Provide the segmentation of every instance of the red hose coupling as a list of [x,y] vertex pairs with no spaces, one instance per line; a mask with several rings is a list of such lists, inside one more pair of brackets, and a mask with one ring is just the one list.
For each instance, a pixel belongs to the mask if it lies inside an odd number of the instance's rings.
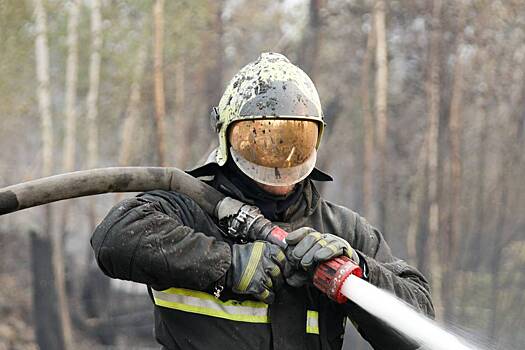
[[321,264],[315,271],[313,278],[313,284],[330,298],[338,303],[345,303],[348,298],[341,293],[341,289],[347,277],[352,274],[358,277],[362,278],[362,270],[355,262],[346,256],[340,256]]

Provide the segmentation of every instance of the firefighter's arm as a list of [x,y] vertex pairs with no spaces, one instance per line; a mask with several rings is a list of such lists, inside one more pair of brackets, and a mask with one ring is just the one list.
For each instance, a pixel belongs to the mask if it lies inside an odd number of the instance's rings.
[[[375,229],[355,213],[355,229],[347,237],[318,232],[312,228],[304,227],[290,233],[286,239],[288,244],[287,255],[290,262],[295,268],[292,274],[286,278],[289,285],[298,287],[307,282],[317,265],[342,255],[346,255],[363,269],[363,278],[375,286],[388,291],[407,302],[420,312],[433,317],[433,308],[430,296],[428,283],[422,275],[414,268],[410,266],[405,262],[392,256],[390,249],[379,231]],[[352,247],[349,241],[353,243]]]
[[[351,227],[343,230],[337,239],[328,234],[322,234],[310,228],[302,228],[293,232],[287,237],[287,241],[290,245],[287,255],[292,263],[297,267],[292,275],[287,277],[287,282],[292,285],[298,286],[310,279],[312,268],[325,261],[344,254],[359,264],[364,272],[364,279],[378,287],[394,294],[411,305],[417,310],[432,317],[434,312],[426,279],[417,270],[404,262],[392,256],[389,248],[380,232],[375,229],[362,218],[352,212],[353,216],[344,216],[355,220],[333,220],[343,227]],[[351,301],[348,301],[341,306],[362,335],[374,348],[381,349],[389,348],[396,349],[415,349],[417,345],[394,330],[383,322],[367,312]]]
[[217,281],[224,277],[231,264],[231,249],[227,243],[216,239],[212,236],[220,234],[217,227],[205,212],[189,198],[172,192],[162,191],[152,191],[124,201],[115,206],[98,226],[92,235],[91,242],[97,262],[104,273],[110,277],[148,284],[156,288],[177,287],[205,290],[212,288]]
[[[421,273],[403,261],[393,256],[388,245],[379,231],[373,227],[363,218],[356,214],[354,235],[352,239],[353,245],[360,258],[360,264],[365,271],[365,279],[377,287],[390,292],[409,304],[415,309],[428,316],[434,317],[434,310],[427,281]],[[383,349],[387,348],[398,349],[414,349],[418,348],[417,344],[396,331],[379,319],[369,313],[351,301],[347,301],[342,306],[358,331],[375,349]]]
[[390,249],[383,236],[379,231],[372,226],[363,218],[356,214],[356,222],[353,240],[352,239],[353,246],[360,257],[360,260],[365,267],[367,281],[376,286],[392,293],[412,306],[417,310],[430,317],[434,317],[434,310],[430,294],[429,284],[423,275],[415,268],[411,266],[404,261],[393,256]]

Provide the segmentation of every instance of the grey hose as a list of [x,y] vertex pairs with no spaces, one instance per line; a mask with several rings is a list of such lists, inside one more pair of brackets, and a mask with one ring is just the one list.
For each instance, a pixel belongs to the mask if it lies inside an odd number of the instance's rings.
[[197,202],[205,211],[213,215],[217,204],[225,197],[220,192],[180,170],[176,168],[150,167],[112,167],[73,172],[52,176],[14,185],[0,189],[0,215],[36,206],[66,199],[115,192],[139,192],[159,189],[176,191],[187,195]]

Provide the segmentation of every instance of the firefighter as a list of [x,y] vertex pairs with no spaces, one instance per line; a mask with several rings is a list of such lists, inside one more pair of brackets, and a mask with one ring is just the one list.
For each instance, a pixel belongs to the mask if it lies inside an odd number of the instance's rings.
[[325,124],[317,91],[309,77],[282,54],[264,52],[258,59],[242,68],[231,80],[218,105],[211,113],[220,144],[205,164],[191,171],[192,175],[211,185],[226,195],[258,207],[266,217],[290,233],[286,250],[266,241],[244,242],[230,238],[224,223],[217,222],[188,197],[175,192],[151,191],[117,204],[95,230],[91,242],[98,263],[103,272],[110,277],[146,284],[154,305],[156,338],[165,349],[325,349],[341,349],[346,319],[350,319],[361,335],[376,349],[413,349],[415,345],[350,301],[342,304],[336,303],[312,286],[312,272],[320,263],[341,255],[349,256],[363,269],[364,279],[378,287],[393,293],[426,315],[434,316],[427,280],[414,268],[393,256],[381,233],[355,212],[322,199],[314,186],[316,181],[330,181],[331,177],[314,167]]

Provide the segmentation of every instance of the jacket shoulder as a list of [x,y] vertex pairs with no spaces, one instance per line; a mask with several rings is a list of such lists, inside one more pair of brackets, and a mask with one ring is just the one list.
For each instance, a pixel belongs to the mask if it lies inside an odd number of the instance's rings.
[[175,212],[180,212],[181,210],[190,214],[198,209],[200,212],[200,208],[195,201],[186,195],[174,191],[160,190],[154,190],[139,194],[137,197],[142,198],[148,201],[155,202],[159,204],[163,212],[169,215]]
[[340,236],[345,239],[355,248],[365,251],[370,254],[376,254],[377,246],[382,239],[381,233],[375,228],[363,217],[358,213],[344,206],[336,204],[327,200],[321,199],[318,207],[325,231]]
[[346,217],[355,220],[359,215],[358,213],[351,209],[342,205],[337,204],[323,198],[320,198],[319,203],[319,209],[321,209],[323,213],[329,215],[333,216]]
[[318,205],[317,211],[319,214],[322,221],[322,225],[325,232],[336,234],[351,242],[355,236],[356,224],[360,216],[354,211],[346,207],[321,198]]

